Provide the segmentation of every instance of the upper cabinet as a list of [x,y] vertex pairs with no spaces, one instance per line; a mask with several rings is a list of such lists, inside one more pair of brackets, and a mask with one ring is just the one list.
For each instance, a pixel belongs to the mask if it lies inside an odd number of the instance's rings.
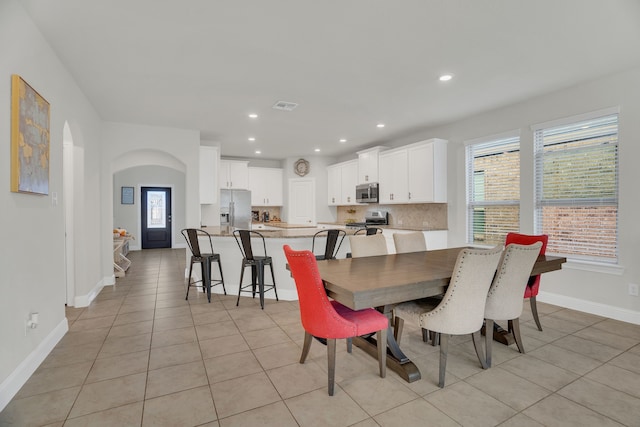
[[358,156],[358,170],[357,183],[359,184],[374,183],[379,181],[379,152],[386,147],[374,147],[369,149],[357,152]]
[[283,170],[276,168],[268,168],[248,167],[249,183],[249,189],[251,192],[252,206],[283,206]]
[[409,198],[409,203],[423,203],[428,202],[447,203],[447,141],[440,139],[432,139],[411,145],[407,147]]
[[219,176],[220,188],[223,189],[249,189],[248,161],[226,160],[220,160]]
[[447,141],[440,139],[431,139],[380,153],[379,160],[380,203],[430,203],[434,202],[443,203],[447,202],[447,152],[446,147]]
[[200,200],[200,204],[213,204],[217,203],[218,185],[218,175],[219,151],[218,147],[204,146],[200,146],[200,157],[199,161],[200,169],[200,185],[199,190]]
[[332,206],[343,205],[356,205],[355,188],[357,184],[358,174],[358,160],[351,160],[353,161],[344,162],[327,167],[328,181],[328,204]]
[[407,151],[405,148],[389,150],[379,155],[379,204],[408,203],[409,199],[407,164]]

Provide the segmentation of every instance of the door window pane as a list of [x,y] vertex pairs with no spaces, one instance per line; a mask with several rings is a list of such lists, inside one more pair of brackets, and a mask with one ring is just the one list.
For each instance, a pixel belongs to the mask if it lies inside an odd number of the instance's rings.
[[147,228],[166,228],[166,193],[163,191],[147,191]]

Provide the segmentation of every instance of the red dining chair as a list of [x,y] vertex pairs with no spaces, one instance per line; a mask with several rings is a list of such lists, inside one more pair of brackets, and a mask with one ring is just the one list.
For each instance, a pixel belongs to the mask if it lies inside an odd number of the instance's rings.
[[[511,232],[507,234],[505,241],[505,246],[512,243],[524,245],[530,245],[537,242],[542,242],[542,246],[539,255],[545,255],[548,239],[548,235],[529,235]],[[530,277],[526,287],[525,288],[524,298],[530,300],[531,309],[533,317],[539,331],[543,330],[539,319],[536,302],[536,297],[539,291],[540,281],[541,275]]]
[[298,294],[301,320],[305,333],[304,343],[300,360],[301,364],[305,362],[313,337],[325,338],[327,342],[328,372],[328,394],[333,397],[334,391],[336,339],[347,339],[376,332],[380,376],[384,378],[386,374],[386,348],[388,320],[383,314],[371,308],[355,311],[335,301],[329,299],[326,293],[323,282],[318,271],[317,262],[312,252],[307,250],[298,251],[292,250],[289,245],[284,245],[284,250],[291,273],[295,281]]

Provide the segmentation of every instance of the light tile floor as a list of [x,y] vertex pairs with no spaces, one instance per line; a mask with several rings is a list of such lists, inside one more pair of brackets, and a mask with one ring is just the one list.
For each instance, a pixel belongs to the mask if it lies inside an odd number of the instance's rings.
[[130,253],[133,263],[126,277],[118,280],[115,287],[106,287],[88,308],[66,310],[71,329],[0,415],[0,426],[292,426],[536,426],[640,426],[640,326],[539,303],[544,331],[538,332],[526,304],[521,320],[527,354],[519,354],[514,346],[494,344],[493,367],[483,371],[479,366],[468,337],[452,338],[445,389],[437,388],[438,348],[422,343],[419,331],[407,325],[402,341],[403,349],[420,368],[423,378],[409,385],[390,370],[384,380],[378,377],[377,362],[356,348],[350,356],[342,345],[338,346],[335,396],[327,396],[326,348],[314,341],[307,363],[298,364],[303,336],[296,302],[268,300],[263,312],[257,299],[243,298],[237,308],[234,296],[215,295],[209,305],[202,293],[191,291],[189,302],[184,299],[185,250],[148,250]]

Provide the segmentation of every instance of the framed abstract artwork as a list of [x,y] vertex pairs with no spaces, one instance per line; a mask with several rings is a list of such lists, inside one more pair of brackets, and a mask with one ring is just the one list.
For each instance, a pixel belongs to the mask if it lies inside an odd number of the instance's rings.
[[15,192],[48,195],[49,191],[50,130],[50,105],[45,99],[18,75],[12,75],[11,122],[11,191]]

